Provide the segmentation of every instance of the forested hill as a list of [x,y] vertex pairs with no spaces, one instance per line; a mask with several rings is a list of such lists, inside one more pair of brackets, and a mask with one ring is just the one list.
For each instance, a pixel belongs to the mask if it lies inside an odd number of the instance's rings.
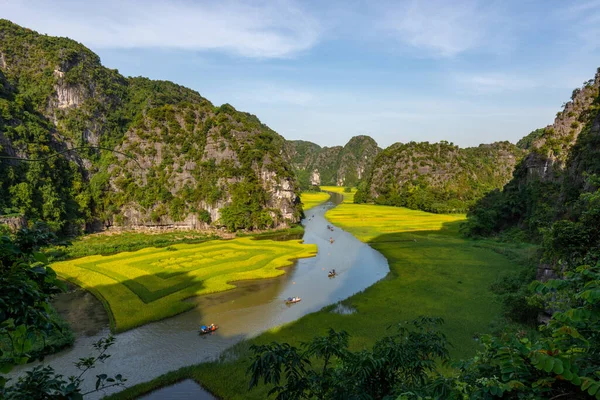
[[370,175],[360,186],[355,198],[355,202],[373,202],[386,205],[401,206],[433,212],[465,212],[473,204],[491,190],[501,188],[510,178],[514,167],[526,152],[509,142],[486,144],[471,148],[460,148],[450,143],[443,141],[439,143],[397,143],[385,149],[377,156]]
[[[70,231],[101,225],[145,226],[150,225],[178,225],[201,227],[210,224],[236,229],[264,228],[298,221],[301,211],[298,198],[299,188],[290,164],[284,157],[284,139],[259,121],[255,116],[237,111],[228,104],[217,108],[194,91],[170,82],[124,77],[116,71],[102,66],[99,57],[87,48],[73,40],[42,35],[4,20],[0,20],[0,155],[13,159],[0,158],[0,215],[23,215],[29,218],[47,221],[57,230]],[[42,159],[42,162],[26,162],[21,159]]]
[[561,264],[565,266],[581,263],[595,263],[600,255],[600,155],[600,67],[595,77],[573,92],[571,99],[557,115],[553,124],[543,129],[535,131],[529,139],[529,153],[517,166],[512,180],[500,191],[493,192],[480,201],[469,215],[468,227],[472,235],[491,235],[508,231],[525,233],[530,239],[544,241],[546,265]]
[[370,172],[374,160],[380,149],[374,139],[368,136],[360,135],[351,138],[345,146],[321,147],[311,142],[297,140],[297,141],[286,141],[286,151],[288,160],[292,163],[302,187],[306,189],[314,185],[355,186],[359,180],[364,179]]

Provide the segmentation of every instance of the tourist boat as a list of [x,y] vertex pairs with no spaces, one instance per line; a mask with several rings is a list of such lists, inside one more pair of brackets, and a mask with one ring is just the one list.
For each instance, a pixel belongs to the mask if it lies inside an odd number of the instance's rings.
[[215,331],[218,329],[218,325],[204,326],[204,325],[200,327],[200,334],[207,334]]
[[290,297],[285,300],[286,305],[287,304],[293,304],[298,302],[302,300],[300,297],[294,297],[292,298]]
[[337,273],[332,271],[331,270],[328,274],[328,276],[329,278],[334,277],[338,274]]

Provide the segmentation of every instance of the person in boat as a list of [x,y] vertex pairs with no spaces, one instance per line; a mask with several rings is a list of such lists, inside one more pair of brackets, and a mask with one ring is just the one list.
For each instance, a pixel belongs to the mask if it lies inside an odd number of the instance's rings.
[[332,274],[335,275],[336,274],[336,270],[334,269],[332,269]]

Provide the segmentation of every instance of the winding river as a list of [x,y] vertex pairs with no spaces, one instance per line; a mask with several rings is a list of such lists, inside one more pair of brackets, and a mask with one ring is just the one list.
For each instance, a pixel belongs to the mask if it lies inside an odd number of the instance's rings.
[[[94,381],[93,376],[105,370],[113,374],[119,373],[128,379],[128,386],[140,383],[181,367],[215,359],[227,348],[240,341],[257,335],[273,327],[296,320],[302,316],[344,299],[370,286],[385,276],[389,270],[387,260],[379,253],[350,234],[336,227],[333,232],[327,229],[328,222],[323,214],[343,200],[341,194],[332,194],[329,201],[308,211],[307,219],[302,222],[305,227],[304,242],[317,244],[319,249],[316,257],[298,260],[293,266],[286,268],[287,273],[275,279],[241,282],[235,290],[191,299],[198,305],[194,309],[174,317],[147,325],[116,335],[116,343],[109,351],[112,356],[89,374],[85,382],[90,388]],[[94,342],[109,334],[108,321],[102,307],[89,293],[79,290],[58,299],[56,305],[59,312],[69,320],[73,326],[77,337],[73,347],[46,358],[45,363],[52,365],[56,371],[66,376],[77,373],[73,363],[81,357],[89,356]],[[210,323],[218,324],[221,328],[213,334],[199,337],[198,326]],[[290,306],[284,304],[284,298],[302,296],[302,301]],[[14,371],[12,375],[17,375],[36,364],[29,364]],[[329,279],[326,272],[334,267],[338,273],[336,277]],[[88,398],[100,398],[101,393]]]

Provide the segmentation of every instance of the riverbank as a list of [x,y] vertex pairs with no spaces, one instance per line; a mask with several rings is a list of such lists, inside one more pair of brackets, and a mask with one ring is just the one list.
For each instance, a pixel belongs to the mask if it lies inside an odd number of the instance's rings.
[[[297,345],[327,331],[330,327],[351,333],[350,349],[357,350],[369,347],[379,338],[388,334],[388,326],[423,315],[437,316],[445,319],[444,331],[452,344],[451,353],[454,358],[463,358],[473,355],[478,345],[475,339],[478,335],[489,331],[492,321],[501,316],[500,308],[489,288],[498,276],[518,270],[522,268],[506,257],[478,242],[462,238],[457,231],[463,217],[459,215],[439,215],[393,207],[369,205],[357,205],[346,202],[326,213],[331,222],[346,229],[382,253],[389,262],[390,272],[386,278],[341,303],[356,312],[348,314],[334,313],[334,305],[303,317],[297,321],[271,330],[253,339],[241,343],[226,351],[219,361],[201,364],[172,372],[153,381],[130,388],[109,398],[114,399],[133,399],[149,391],[188,378],[194,379],[209,391],[224,399],[267,399],[268,388],[262,386],[249,392],[246,371],[249,365],[250,345],[266,344],[275,341]],[[514,251],[528,251],[528,249],[506,244]]]
[[112,331],[122,332],[150,322],[160,320],[186,311],[194,307],[193,303],[185,300],[191,297],[224,291],[235,288],[231,282],[247,280],[272,278],[285,273],[281,268],[292,264],[296,259],[315,256],[317,251],[317,245],[306,245],[298,241],[254,240],[250,237],[221,241],[214,240],[197,244],[174,244],[165,248],[150,248],[107,256],[91,256],[53,263],[52,267],[60,277],[88,290],[103,302],[110,318]]

